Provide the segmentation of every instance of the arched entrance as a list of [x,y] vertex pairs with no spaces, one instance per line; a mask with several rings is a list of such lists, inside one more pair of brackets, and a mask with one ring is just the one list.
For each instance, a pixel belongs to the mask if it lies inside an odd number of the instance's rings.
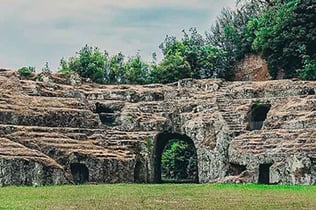
[[[161,183],[162,181],[162,165],[161,158],[162,160],[162,155],[167,144],[172,140],[179,140],[184,142],[193,147],[194,149],[195,155],[196,153],[196,149],[193,141],[187,136],[176,133],[162,132],[164,133],[159,133],[156,137],[154,141],[154,145],[152,157],[153,171],[153,182],[156,183]],[[190,182],[194,182],[197,183],[198,181],[198,170],[197,163],[195,169],[193,172],[195,175],[194,179]]]
[[83,164],[79,163],[73,163],[70,165],[72,176],[73,174],[73,179],[75,184],[83,184],[88,182],[89,180],[89,171],[87,167]]

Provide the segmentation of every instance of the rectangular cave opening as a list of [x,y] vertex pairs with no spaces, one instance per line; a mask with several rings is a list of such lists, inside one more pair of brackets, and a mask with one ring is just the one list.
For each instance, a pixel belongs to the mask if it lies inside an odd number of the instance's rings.
[[248,114],[248,118],[249,128],[248,128],[250,131],[255,130],[261,130],[263,126],[263,124],[267,117],[267,115],[271,107],[271,104],[263,104],[255,103],[257,104],[253,104]]
[[71,171],[73,178],[74,183],[77,184],[84,184],[88,182],[89,180],[89,171],[85,164],[77,163],[72,163],[70,166]]
[[228,175],[232,176],[236,176],[241,174],[242,172],[246,171],[246,167],[247,166],[238,164],[232,163],[229,164]]
[[116,122],[115,122],[118,115],[112,107],[108,105],[97,102],[95,105],[95,113],[97,113],[102,124],[104,125],[111,126],[111,127],[116,126]]
[[270,167],[273,165],[270,163],[268,164],[260,164],[259,167],[259,174],[258,183],[261,184],[270,184]]

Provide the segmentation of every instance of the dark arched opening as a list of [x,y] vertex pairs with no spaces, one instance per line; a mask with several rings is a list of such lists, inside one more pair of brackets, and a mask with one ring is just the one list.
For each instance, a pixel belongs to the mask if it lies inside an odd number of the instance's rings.
[[[188,136],[175,133],[164,132],[157,135],[155,141],[154,140],[153,159],[153,182],[156,183],[161,183],[162,181],[162,161],[161,163],[163,153],[165,148],[170,141],[176,140],[185,142],[187,144],[192,147],[195,153],[195,158],[196,156],[196,150],[195,146],[193,142]],[[196,162],[196,166],[195,164],[194,170],[191,170],[191,177],[195,177],[185,182],[198,183],[198,176],[197,157],[195,160]],[[172,182],[177,182],[177,180],[173,180]]]
[[95,106],[95,112],[99,114],[100,121],[101,121],[103,125],[111,126],[115,126],[115,121],[117,117],[117,114],[115,114],[113,109],[104,104],[98,103],[96,103]]
[[88,182],[89,180],[89,171],[87,167],[83,164],[79,163],[74,163],[70,165],[71,171],[73,178],[74,183],[77,184],[83,184]]
[[267,113],[268,113],[271,107],[271,105],[269,104],[255,104],[253,105],[252,105],[251,109],[248,115],[249,123],[249,130],[259,130],[262,128],[263,124],[267,117]]

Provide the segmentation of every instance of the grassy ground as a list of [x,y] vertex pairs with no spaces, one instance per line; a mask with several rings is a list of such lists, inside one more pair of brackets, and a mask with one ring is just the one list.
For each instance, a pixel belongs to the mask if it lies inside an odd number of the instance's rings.
[[288,186],[238,185],[180,184],[145,185],[126,184],[118,184],[114,185],[97,185],[63,186],[31,187],[6,187],[0,188],[0,209],[226,209],[300,209],[316,210],[316,186]]

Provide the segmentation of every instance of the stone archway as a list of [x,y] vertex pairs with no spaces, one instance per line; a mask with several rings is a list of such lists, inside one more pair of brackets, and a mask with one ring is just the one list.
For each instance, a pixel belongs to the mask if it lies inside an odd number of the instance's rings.
[[[152,167],[153,173],[152,178],[154,183],[160,183],[162,182],[161,177],[161,162],[162,154],[166,145],[167,145],[169,141],[175,139],[183,141],[190,145],[194,147],[196,153],[196,148],[191,138],[186,135],[178,134],[179,133],[162,132],[164,133],[159,133],[156,137],[154,141],[154,145],[152,157]],[[194,181],[191,182],[199,183],[198,182],[198,166],[196,166],[196,177]]]

